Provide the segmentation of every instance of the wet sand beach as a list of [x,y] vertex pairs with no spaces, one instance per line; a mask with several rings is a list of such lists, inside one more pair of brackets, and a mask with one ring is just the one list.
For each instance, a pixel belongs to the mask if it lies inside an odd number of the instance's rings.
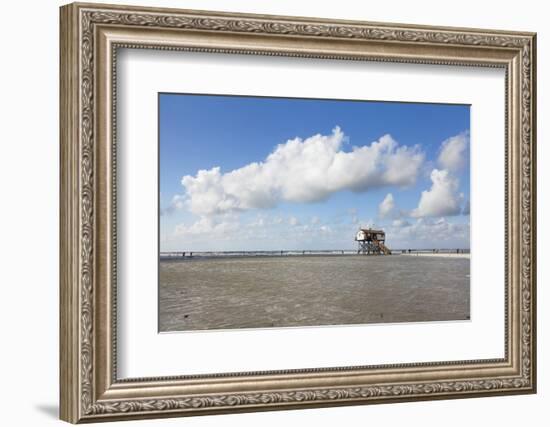
[[439,253],[423,252],[414,252],[416,253],[412,253],[408,254],[409,253],[402,254],[402,256],[409,256],[430,257],[454,258],[456,258],[470,259],[470,253],[453,253],[443,252]]
[[467,257],[408,256],[351,256],[301,256],[221,258],[160,261],[159,328],[160,332],[217,329],[278,327],[454,320],[468,320],[470,313],[470,261]]

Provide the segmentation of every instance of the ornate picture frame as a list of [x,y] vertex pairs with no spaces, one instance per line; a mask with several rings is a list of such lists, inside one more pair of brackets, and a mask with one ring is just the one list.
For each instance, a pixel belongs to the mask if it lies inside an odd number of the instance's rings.
[[[71,423],[300,408],[531,393],[536,392],[536,115],[536,35],[531,33],[360,22],[77,3],[61,7],[60,120],[61,149],[60,290],[60,418]],[[506,188],[505,236],[506,242],[504,359],[308,369],[121,380],[117,378],[116,207],[116,64],[118,48],[175,50],[202,52],[424,64],[465,65],[504,68],[506,75],[506,130],[505,184]]]

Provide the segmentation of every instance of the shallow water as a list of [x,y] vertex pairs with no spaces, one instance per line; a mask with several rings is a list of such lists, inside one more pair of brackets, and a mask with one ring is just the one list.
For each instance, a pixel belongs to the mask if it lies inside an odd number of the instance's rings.
[[470,259],[460,258],[396,256],[338,256],[250,257],[223,259],[160,261],[159,329],[164,332],[194,330],[356,324],[398,322],[457,320],[469,319],[470,312]]

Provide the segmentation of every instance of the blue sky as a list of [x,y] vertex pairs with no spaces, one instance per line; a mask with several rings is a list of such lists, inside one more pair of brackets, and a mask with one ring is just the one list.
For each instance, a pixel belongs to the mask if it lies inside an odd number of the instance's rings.
[[160,191],[160,251],[172,250],[355,249],[354,234],[359,227],[376,226],[386,229],[389,247],[397,248],[469,248],[469,210],[470,178],[469,143],[470,107],[460,105],[221,96],[174,94],[159,94]]

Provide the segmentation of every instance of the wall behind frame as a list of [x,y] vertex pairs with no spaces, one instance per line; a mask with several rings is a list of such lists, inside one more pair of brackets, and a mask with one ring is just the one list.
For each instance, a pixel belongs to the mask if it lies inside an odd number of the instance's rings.
[[[0,212],[0,318],[3,350],[0,355],[2,418],[6,425],[48,426],[62,424],[57,419],[58,385],[58,79],[58,7],[63,3],[55,0],[3,3],[2,40],[3,52],[0,85],[1,124],[0,129],[0,185],[2,200]],[[538,290],[539,312],[538,327],[539,395],[518,396],[274,412],[149,421],[125,422],[124,426],[182,425],[189,426],[244,426],[315,425],[319,426],[381,424],[394,426],[405,422],[411,426],[480,426],[486,424],[503,426],[524,425],[535,426],[544,425],[550,403],[550,371],[547,367],[550,359],[550,338],[546,332],[550,317],[550,292],[545,284],[550,281],[550,269],[544,261],[550,252],[550,243],[541,237],[550,235],[550,198],[544,191],[550,184],[550,168],[541,167],[550,162],[550,147],[542,142],[550,139],[550,126],[539,120],[538,135],[538,237]],[[483,2],[468,0],[453,3],[398,0],[383,2],[280,0],[274,1],[220,0],[109,1],[114,3],[317,17],[534,31],[538,31],[538,117],[550,116],[550,93],[544,76],[550,74],[550,30],[545,19],[544,3],[531,0],[516,2],[504,0]]]

